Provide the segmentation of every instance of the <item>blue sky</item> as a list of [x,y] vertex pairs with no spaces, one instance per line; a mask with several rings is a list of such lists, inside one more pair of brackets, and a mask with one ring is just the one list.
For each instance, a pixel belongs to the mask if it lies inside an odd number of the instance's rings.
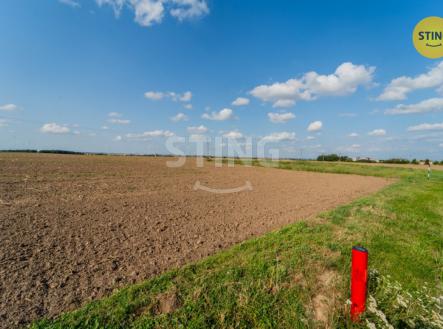
[[[166,140],[172,136],[198,139],[224,136],[241,144],[249,137],[278,149],[283,157],[314,157],[323,152],[333,152],[354,156],[428,158],[443,160],[443,68],[442,59],[426,59],[415,50],[412,43],[412,29],[424,16],[442,16],[443,4],[438,1],[318,1],[140,0],[2,0],[0,7],[0,148],[56,148],[85,151],[149,153],[167,153]],[[183,150],[194,153],[191,142]]]

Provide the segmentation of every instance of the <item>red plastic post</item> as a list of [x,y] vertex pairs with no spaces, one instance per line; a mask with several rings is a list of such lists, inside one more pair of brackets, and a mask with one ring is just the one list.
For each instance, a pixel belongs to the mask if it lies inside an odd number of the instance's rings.
[[351,319],[354,323],[360,319],[360,315],[364,312],[366,308],[367,287],[368,269],[367,271],[368,261],[368,252],[365,248],[358,246],[354,246],[352,249],[352,258],[351,281],[351,307],[350,311]]

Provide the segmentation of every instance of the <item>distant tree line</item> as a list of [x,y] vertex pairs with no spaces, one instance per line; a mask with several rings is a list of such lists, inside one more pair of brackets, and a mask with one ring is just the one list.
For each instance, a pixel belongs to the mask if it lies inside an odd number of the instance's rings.
[[82,155],[87,153],[82,152],[78,152],[66,150],[45,150],[25,149],[22,150],[18,149],[12,149],[10,150],[0,150],[0,152],[7,153],[43,153],[62,154],[71,154]]
[[337,161],[348,162],[352,162],[353,160],[353,159],[347,156],[340,156],[336,154],[324,154],[326,155],[321,155],[317,157],[317,161]]
[[[407,159],[399,158],[390,158],[392,159],[381,160],[379,161],[383,163],[398,164],[408,164],[413,163]],[[418,164],[417,160],[415,158],[413,161],[415,160],[414,164]]]
[[139,154],[127,153],[129,154],[121,153],[114,153],[92,152],[81,152],[65,150],[46,150],[26,149],[9,149],[5,150],[0,150],[0,153],[38,153],[55,154],[59,154],[82,155],[103,155],[126,156],[134,156],[157,157],[168,157],[174,155],[168,154]]
[[[344,162],[354,162],[369,163],[373,163],[377,162],[377,161],[369,158],[359,158],[355,160],[347,156],[341,156],[333,153],[331,154],[323,154],[318,156],[316,160],[319,161],[330,161],[335,162],[339,161]],[[428,164],[431,162],[429,159],[421,160],[414,159],[410,161],[410,160],[402,158],[389,158],[391,159],[379,160],[378,162],[382,163],[395,164],[419,164],[421,163]],[[432,161],[433,164],[439,165],[443,165],[443,160],[441,161]]]

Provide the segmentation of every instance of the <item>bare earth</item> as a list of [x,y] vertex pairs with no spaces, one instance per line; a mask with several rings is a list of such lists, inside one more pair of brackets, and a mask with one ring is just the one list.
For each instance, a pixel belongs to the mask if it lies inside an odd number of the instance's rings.
[[[168,168],[165,163],[172,158],[22,154],[1,154],[0,162],[0,327],[15,327],[44,316],[51,317],[80,306],[88,301],[108,295],[116,288],[146,279],[164,271],[196,260],[249,238],[267,232],[376,191],[392,181],[382,178],[301,172],[255,167],[215,168],[214,163],[206,162],[204,168],[196,168],[195,159],[188,159],[185,166],[180,168]],[[244,186],[248,180],[253,189],[234,193],[217,194],[193,189],[197,179],[203,187],[230,189]]]

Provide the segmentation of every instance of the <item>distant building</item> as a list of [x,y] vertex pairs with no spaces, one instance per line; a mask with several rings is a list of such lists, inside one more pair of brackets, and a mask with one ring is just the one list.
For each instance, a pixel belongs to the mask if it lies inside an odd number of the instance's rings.
[[356,157],[354,161],[367,162],[373,162],[378,163],[379,161],[379,160],[374,158],[368,157],[362,157],[358,156],[360,157]]

